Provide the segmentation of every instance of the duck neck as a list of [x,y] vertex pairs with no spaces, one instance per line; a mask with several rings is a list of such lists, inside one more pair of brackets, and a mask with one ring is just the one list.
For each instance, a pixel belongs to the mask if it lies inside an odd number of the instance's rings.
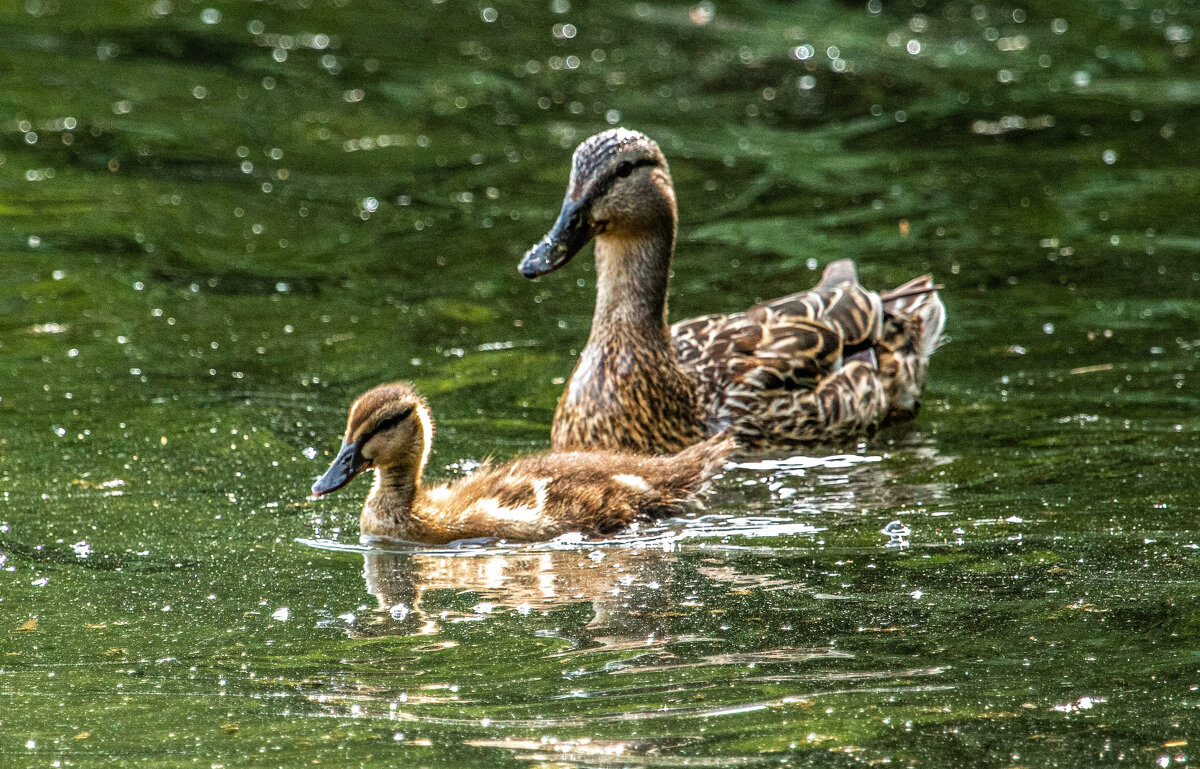
[[404,464],[376,468],[374,485],[364,508],[362,524],[363,532],[370,534],[401,534],[415,523],[414,502],[419,489],[420,464]]
[[597,271],[597,298],[591,330],[591,342],[603,341],[609,335],[636,333],[641,343],[669,345],[669,335],[667,323],[667,291],[675,237],[675,223],[673,217],[658,230],[633,236],[603,235],[596,239],[595,256]]

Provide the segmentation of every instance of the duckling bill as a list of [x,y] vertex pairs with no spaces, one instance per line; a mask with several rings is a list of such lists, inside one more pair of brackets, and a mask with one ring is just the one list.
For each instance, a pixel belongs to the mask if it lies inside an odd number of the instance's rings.
[[537,541],[576,531],[586,534],[607,534],[620,530],[639,518],[652,519],[678,514],[699,499],[704,483],[719,471],[734,443],[720,435],[669,456],[641,456],[601,451],[560,452],[530,456],[499,465],[486,464],[467,478],[432,488],[425,488],[420,481],[431,449],[434,426],[427,403],[409,384],[395,383],[376,387],[359,397],[352,405],[342,446],[326,473],[311,487],[314,497],[340,490],[366,469],[375,469],[375,480],[361,515],[361,533],[435,544],[476,537],[491,537],[519,541]]

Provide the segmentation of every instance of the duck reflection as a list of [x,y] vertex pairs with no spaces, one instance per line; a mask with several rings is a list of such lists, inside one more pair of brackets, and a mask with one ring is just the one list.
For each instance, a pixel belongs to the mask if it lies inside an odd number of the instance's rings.
[[726,477],[740,480],[736,487],[722,494],[721,503],[762,514],[792,517],[802,516],[816,526],[832,526],[865,511],[879,512],[918,505],[925,506],[945,504],[949,489],[945,483],[922,483],[913,481],[953,461],[953,457],[942,455],[932,443],[919,434],[909,433],[900,440],[879,447],[869,446],[864,453],[817,456],[779,456],[743,461],[726,470]]

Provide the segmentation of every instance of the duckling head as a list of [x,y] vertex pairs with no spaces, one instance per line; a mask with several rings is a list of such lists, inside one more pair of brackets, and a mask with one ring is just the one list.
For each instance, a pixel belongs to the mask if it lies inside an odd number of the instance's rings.
[[675,196],[665,157],[656,143],[640,132],[617,128],[596,134],[580,144],[574,153],[567,191],[559,217],[548,234],[525,254],[518,269],[524,276],[531,278],[546,274],[564,265],[593,238],[610,237],[636,237],[665,228],[674,229],[676,216]]
[[319,496],[341,489],[362,471],[373,468],[383,471],[398,469],[409,472],[414,481],[420,477],[429,454],[433,432],[433,426],[427,402],[409,384],[393,383],[376,387],[360,396],[352,405],[342,446],[328,470],[312,487],[312,495]]

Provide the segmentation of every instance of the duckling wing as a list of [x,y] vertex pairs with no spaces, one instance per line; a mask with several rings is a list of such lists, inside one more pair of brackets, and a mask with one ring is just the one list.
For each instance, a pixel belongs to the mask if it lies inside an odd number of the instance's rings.
[[423,519],[455,533],[454,539],[474,537],[493,537],[526,541],[551,538],[559,533],[553,520],[546,516],[547,489],[552,478],[533,469],[518,471],[516,464],[494,465],[487,463],[466,478],[424,492],[422,497]]
[[589,534],[605,534],[621,530],[638,518],[659,518],[679,513],[697,499],[706,481],[720,470],[733,442],[722,436],[703,441],[673,456],[645,456],[606,452],[561,452],[527,457],[474,476],[451,487],[444,493],[448,500],[453,497],[454,514],[474,536],[493,536],[515,540],[547,539],[574,530]]

